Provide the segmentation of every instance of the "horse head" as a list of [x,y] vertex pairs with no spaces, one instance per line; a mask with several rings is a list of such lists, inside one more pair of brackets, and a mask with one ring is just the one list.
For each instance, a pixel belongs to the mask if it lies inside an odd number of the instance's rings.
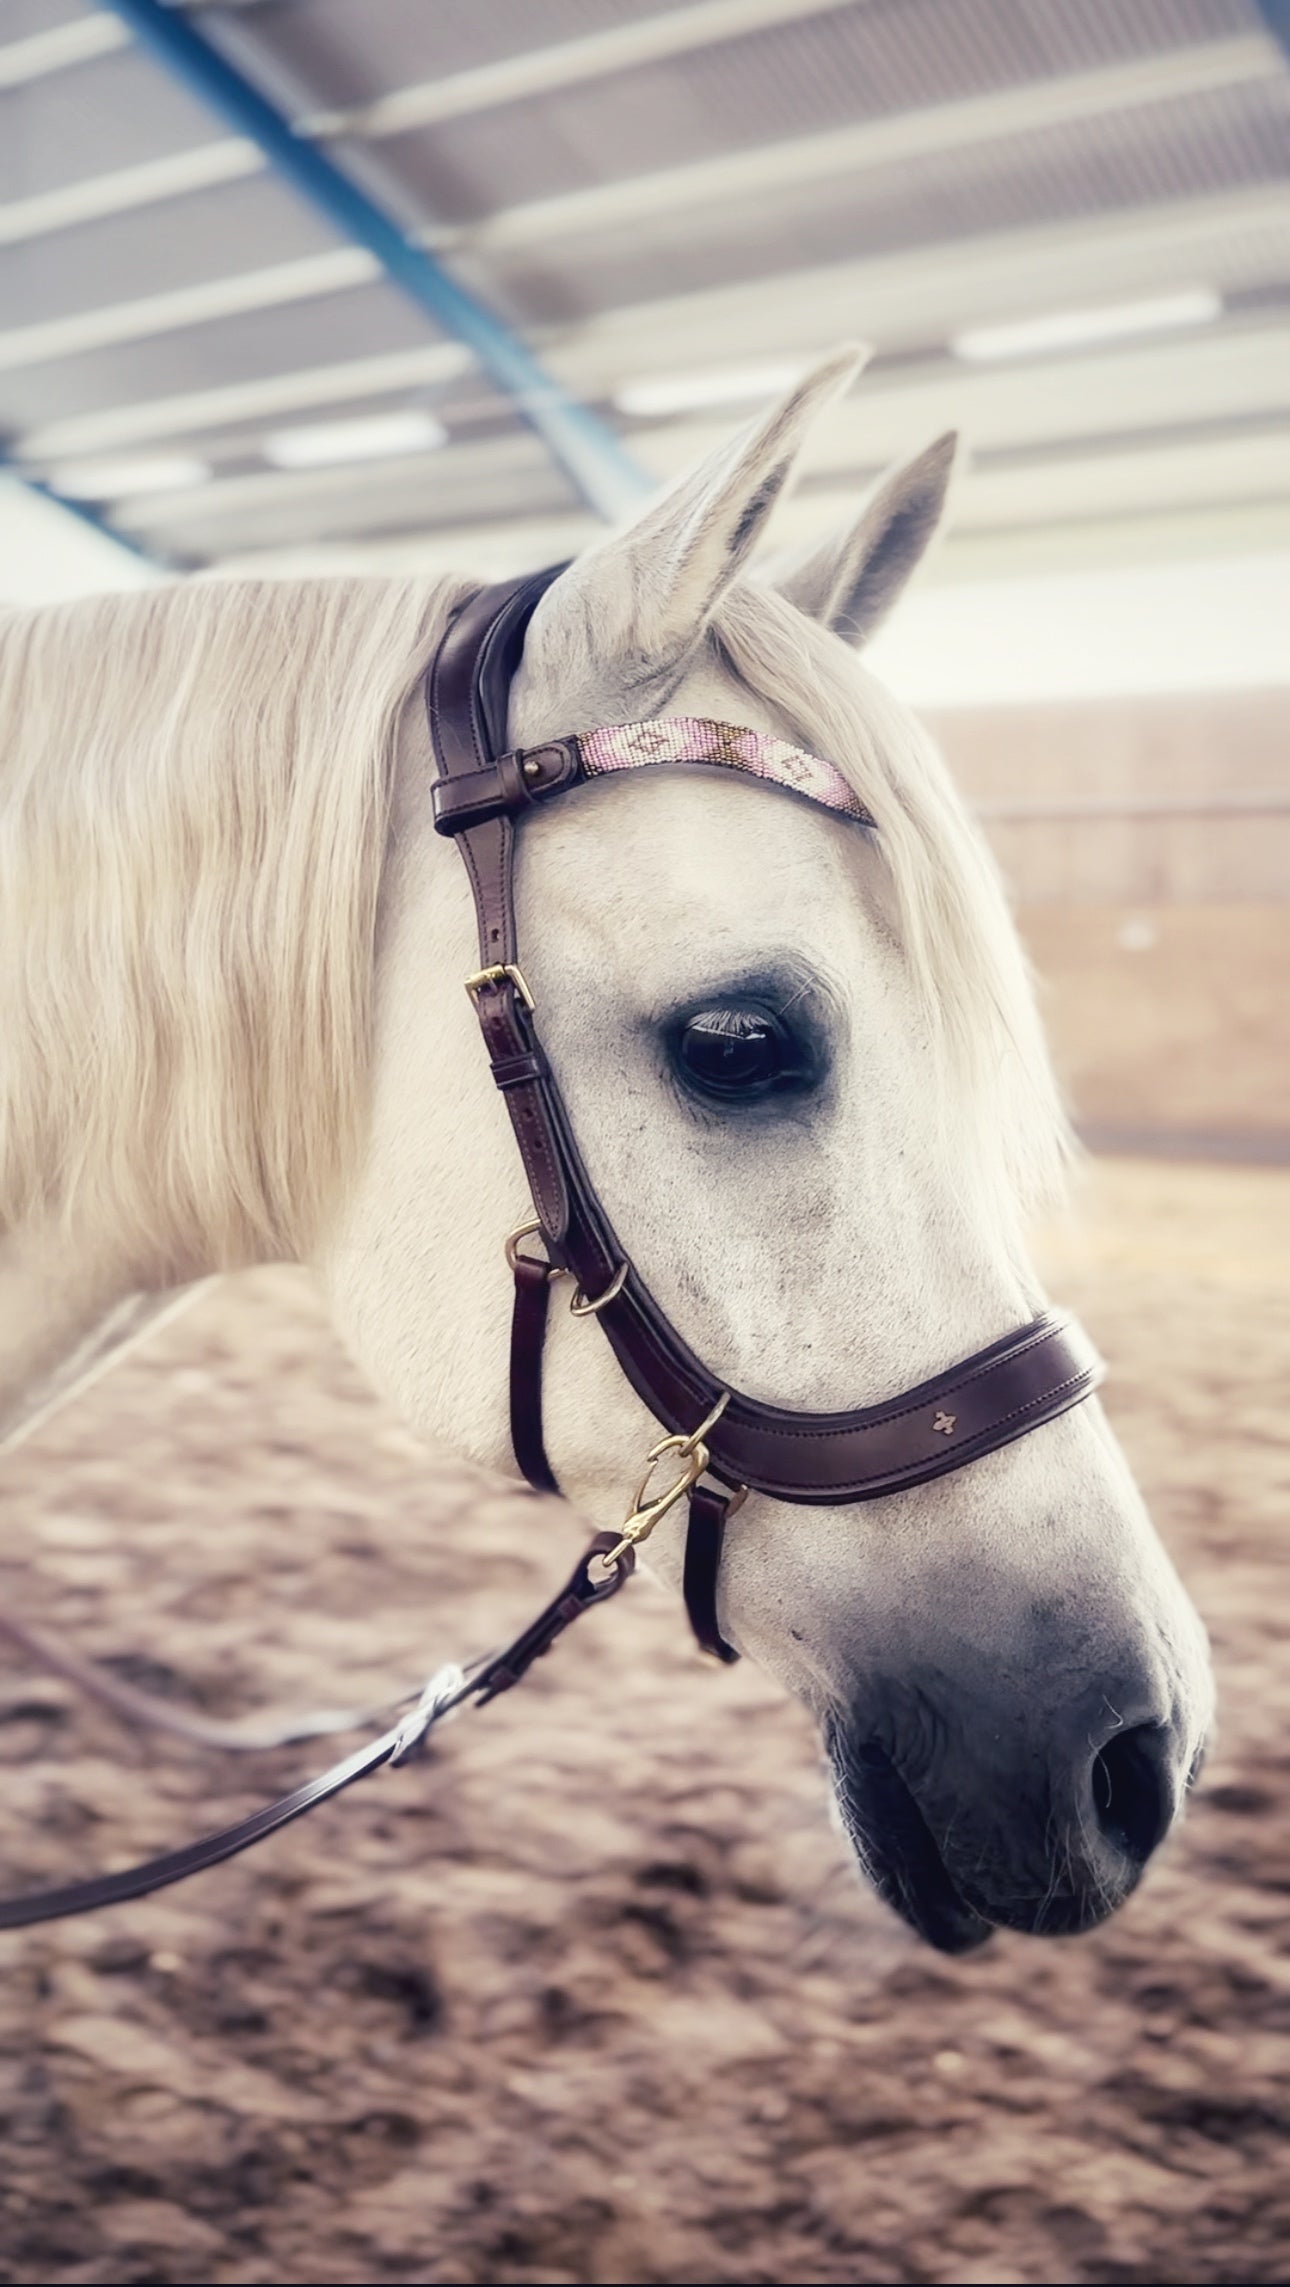
[[[751,1398],[819,1413],[883,1401],[1002,1336],[1044,1303],[1023,1235],[1027,1213],[1060,1176],[1065,1136],[1021,953],[989,858],[925,735],[855,657],[902,589],[940,521],[954,449],[944,438],[889,478],[839,539],[771,580],[752,581],[749,564],[810,424],[855,368],[850,354],[823,363],[759,423],[557,577],[535,609],[511,694],[508,737],[514,747],[677,715],[764,733],[831,760],[858,794],[867,823],[839,817],[736,770],[623,771],[582,786],[519,827],[516,909],[546,1047],[596,1190],[648,1287],[698,1356]],[[1210,1717],[1205,1640],[1099,1407],[1093,1400],[951,1475],[864,1503],[801,1507],[754,1493],[730,1528],[719,1588],[722,1630],[815,1712],[846,1831],[879,1891],[934,1945],[962,1950],[998,1926],[1057,1933],[1091,1926],[1125,1899],[1176,1817]],[[431,757],[422,708],[404,718],[379,919],[375,1064],[364,1163],[321,1256],[338,1315],[374,1374],[419,1426],[486,1463],[507,1468],[505,1235],[531,1208],[503,1106],[484,1067],[462,979],[476,964],[467,882],[430,816]],[[613,1523],[656,1429],[594,1326],[556,1310],[547,1365],[547,1443],[562,1486],[590,1517]],[[682,1526],[671,1516],[650,1543],[656,1570],[679,1581]]]

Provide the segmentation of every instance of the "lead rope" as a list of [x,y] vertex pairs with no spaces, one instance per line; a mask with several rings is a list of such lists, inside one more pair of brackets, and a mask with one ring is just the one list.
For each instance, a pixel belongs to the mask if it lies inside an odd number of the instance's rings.
[[[696,1632],[702,1645],[722,1660],[738,1657],[721,1636],[716,1618],[715,1580],[725,1522],[742,1497],[700,1487],[710,1459],[706,1438],[729,1401],[724,1393],[702,1422],[689,1434],[666,1434],[651,1446],[630,1510],[619,1531],[596,1534],[564,1587],[505,1648],[462,1667],[447,1664],[432,1675],[411,1707],[375,1740],[233,1826],[113,1874],[0,1900],[0,1930],[17,1929],[138,1899],[232,1858],[377,1770],[402,1764],[421,1749],[433,1728],[466,1705],[484,1706],[520,1681],[583,1612],[617,1594],[635,1569],[636,1549],[679,1502],[689,1500],[690,1528],[686,1558],[686,1594],[695,1618],[696,1594],[691,1576],[696,1564],[704,1577],[697,1594]],[[541,1453],[540,1370],[549,1276],[540,1282],[540,1304],[532,1308],[539,1282],[530,1283],[530,1335],[536,1333],[538,1449]],[[92,1686],[122,1712],[132,1712],[133,1693],[104,1692],[97,1675]],[[517,1305],[525,1283],[512,1241],[507,1251],[517,1272]],[[657,1471],[666,1461],[670,1480],[660,1492],[650,1490]],[[77,1681],[80,1663],[64,1659],[54,1662]],[[10,1631],[36,1649],[39,1642],[19,1626]]]
[[0,1930],[17,1929],[141,1898],[235,1856],[377,1770],[402,1764],[422,1749],[432,1729],[467,1704],[483,1706],[514,1686],[582,1613],[618,1593],[636,1566],[630,1519],[622,1534],[600,1533],[592,1540],[565,1586],[524,1631],[501,1650],[461,1667],[447,1664],[431,1676],[410,1710],[375,1740],[282,1797],[223,1830],[119,1872],[0,1901]]
[[97,1663],[82,1658],[13,1614],[0,1611],[0,1632],[46,1672],[57,1676],[133,1725],[163,1732],[192,1745],[229,1753],[261,1753],[323,1737],[358,1731],[388,1720],[406,1702],[408,1694],[396,1694],[363,1708],[323,1708],[275,1720],[263,1715],[229,1720],[209,1719],[159,1699]]

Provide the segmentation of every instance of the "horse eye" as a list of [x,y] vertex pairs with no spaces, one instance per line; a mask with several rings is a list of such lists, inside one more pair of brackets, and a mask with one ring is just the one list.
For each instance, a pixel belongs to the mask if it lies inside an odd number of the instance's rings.
[[685,1079],[707,1096],[729,1101],[763,1096],[788,1080],[801,1077],[801,1061],[781,1021],[769,1010],[754,1006],[730,1006],[701,1011],[690,1017],[675,1036],[674,1055]]

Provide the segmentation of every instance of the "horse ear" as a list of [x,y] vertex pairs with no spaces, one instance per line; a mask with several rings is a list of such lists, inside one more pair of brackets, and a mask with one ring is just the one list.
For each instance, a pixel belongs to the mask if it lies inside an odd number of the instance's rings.
[[626,528],[606,537],[579,559],[551,593],[552,605],[565,586],[594,588],[598,649],[634,653],[649,676],[678,667],[695,649],[720,598],[755,549],[770,514],[789,477],[806,432],[823,409],[856,375],[868,353],[849,345],[833,353],[799,381],[760,421],[711,454]]
[[881,481],[850,529],[816,549],[774,579],[776,588],[799,609],[858,647],[869,639],[898,599],[941,524],[959,442],[957,432],[948,432]]

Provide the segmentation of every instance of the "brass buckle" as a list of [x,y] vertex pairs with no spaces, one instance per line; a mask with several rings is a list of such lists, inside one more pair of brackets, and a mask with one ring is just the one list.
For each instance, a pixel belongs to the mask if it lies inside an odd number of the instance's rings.
[[485,988],[509,981],[513,984],[521,999],[531,1013],[535,1013],[535,1002],[520,967],[515,962],[485,966],[465,979],[465,989],[472,999]]
[[[710,1455],[705,1438],[728,1406],[730,1393],[725,1391],[697,1429],[689,1434],[674,1433],[663,1437],[652,1446],[631,1509],[621,1529],[619,1542],[600,1559],[606,1570],[613,1568],[627,1551],[640,1545],[669,1511],[690,1491],[709,1467]],[[682,1456],[683,1468],[674,1482],[650,1500],[645,1497],[658,1462],[671,1452]]]

